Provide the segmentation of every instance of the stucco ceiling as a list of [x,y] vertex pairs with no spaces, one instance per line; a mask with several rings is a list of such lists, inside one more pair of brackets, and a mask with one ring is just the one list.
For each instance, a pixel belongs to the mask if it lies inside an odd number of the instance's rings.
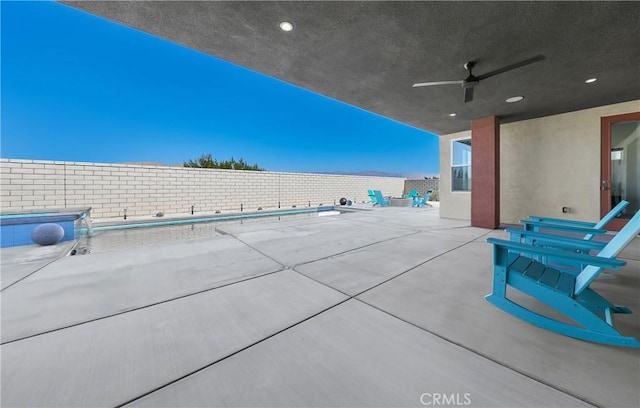
[[[505,123],[626,101],[640,99],[640,2],[362,2],[293,1],[289,2],[189,1],[63,1],[62,3],[152,34],[396,120],[439,134],[445,134],[469,129],[471,120],[496,115]],[[462,65],[471,59],[478,62],[473,74],[478,75],[542,53],[546,60],[484,80],[476,87],[473,102],[464,103],[461,85],[413,88],[415,82],[464,79],[467,74]],[[287,33],[278,29],[281,21],[292,21],[295,30]],[[507,104],[504,100],[517,94],[526,97],[521,103]],[[598,77],[595,83],[585,85],[585,79]]]

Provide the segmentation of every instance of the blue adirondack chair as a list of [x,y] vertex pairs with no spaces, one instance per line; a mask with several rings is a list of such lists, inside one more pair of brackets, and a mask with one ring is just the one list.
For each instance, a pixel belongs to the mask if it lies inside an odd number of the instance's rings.
[[[512,228],[507,228],[506,232],[510,234],[510,241],[543,247],[555,248],[578,253],[588,254],[593,251],[597,252],[603,249],[607,244],[607,242],[598,241],[572,237],[534,232]],[[589,234],[598,235],[604,234],[608,231],[600,229],[588,229]],[[537,257],[536,259],[546,264],[547,262],[546,257]],[[577,230],[576,232],[587,232],[583,230]]]
[[[591,282],[605,269],[617,270],[627,262],[613,258],[632,241],[640,232],[640,211],[632,218],[596,256],[574,253],[562,250],[491,238],[486,241],[493,245],[493,292],[486,296],[487,300],[504,311],[542,328],[568,336],[588,341],[619,346],[640,347],[640,342],[635,338],[623,335],[614,328],[613,314],[630,314],[631,310],[623,306],[616,306],[590,288]],[[507,297],[507,286],[510,286],[548,305],[574,321],[576,325],[539,314],[516,303]],[[536,261],[533,256],[539,256],[556,259],[564,259],[571,263],[585,265],[578,274],[562,271]]]
[[[608,213],[597,223],[530,216],[530,220],[521,220],[524,226],[523,230],[507,228],[511,241],[568,250],[587,254],[593,250],[600,251],[607,243],[591,240],[595,236],[604,234],[608,232],[602,228],[620,214],[628,205],[628,201],[622,201]],[[585,234],[582,239],[560,235],[554,235],[564,233]],[[555,264],[562,269],[565,265],[569,267],[565,269],[570,271],[572,267],[580,267],[575,264],[569,265]],[[536,259],[547,265],[547,261],[543,256]],[[539,232],[544,229],[544,233]]]
[[377,200],[375,194],[373,190],[369,189],[368,191],[369,201],[370,203],[377,204]]
[[424,207],[431,196],[433,192],[430,188],[425,194],[425,195],[421,197],[419,196],[414,197],[412,206],[415,207]]
[[413,198],[418,196],[418,193],[416,189],[412,189],[408,194],[404,194],[403,193],[402,198]]
[[383,197],[383,196],[380,190],[374,190],[374,194],[378,205],[382,206],[380,207],[388,206],[389,204],[389,199]]
[[607,224],[620,215],[629,204],[629,202],[622,200],[597,223],[551,218],[536,216],[530,216],[528,220],[521,220],[524,230],[538,232],[542,229],[547,229],[550,233],[553,231],[568,233],[585,233],[584,240],[591,240],[597,234],[591,233],[590,229],[597,230],[603,229]]

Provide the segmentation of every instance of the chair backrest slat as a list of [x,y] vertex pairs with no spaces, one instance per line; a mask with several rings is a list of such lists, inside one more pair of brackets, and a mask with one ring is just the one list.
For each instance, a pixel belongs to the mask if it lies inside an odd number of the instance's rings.
[[[621,214],[624,209],[629,205],[629,201],[622,200],[597,223],[593,228],[596,229],[602,229],[612,220],[620,214]],[[588,234],[583,238],[586,240],[591,240],[594,235],[592,234]]]
[[[638,211],[628,222],[611,240],[599,253],[597,256],[605,258],[612,258],[619,254],[640,232],[640,211]],[[576,279],[575,294],[579,294],[602,272],[602,268],[589,265],[583,269]]]

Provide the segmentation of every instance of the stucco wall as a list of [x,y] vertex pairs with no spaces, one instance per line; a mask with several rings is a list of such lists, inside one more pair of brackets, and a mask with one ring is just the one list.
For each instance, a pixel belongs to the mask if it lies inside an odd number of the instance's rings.
[[471,193],[460,191],[453,192],[451,185],[451,141],[458,139],[467,139],[471,137],[471,130],[442,136],[441,135],[439,144],[440,150],[440,188],[439,192],[440,204],[440,217],[471,220]]
[[46,161],[0,159],[1,207],[3,211],[92,206],[92,217],[98,218],[122,216],[126,207],[128,215],[152,215],[161,211],[165,213],[187,213],[193,204],[196,212],[213,211],[239,211],[241,203],[246,210],[277,207],[279,202],[282,207],[303,206],[331,205],[342,196],[359,202],[368,200],[367,189],[379,189],[386,195],[400,196],[404,188],[404,178],[294,173],[259,172],[173,167]]
[[[640,111],[640,100],[617,104],[501,125],[500,130],[501,145],[500,150],[501,169],[500,174],[500,222],[507,224],[515,224],[528,215],[533,214],[563,218],[597,221],[600,217],[600,159],[601,117]],[[450,166],[451,162],[450,147],[451,140],[470,135],[470,131],[440,136],[441,172],[441,216],[470,219],[470,197],[459,193],[451,193]],[[562,214],[562,207],[570,207],[570,213]]]
[[[530,214],[563,218],[596,221],[600,219],[600,167],[601,117],[627,113],[640,110],[640,101],[633,101],[542,118],[501,125],[501,223],[515,223]],[[562,213],[562,206],[570,207],[570,211],[567,215]]]

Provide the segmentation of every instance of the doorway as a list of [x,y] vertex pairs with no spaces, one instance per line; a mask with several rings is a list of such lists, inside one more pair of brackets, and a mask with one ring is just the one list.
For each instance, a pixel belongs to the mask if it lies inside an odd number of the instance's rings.
[[620,230],[626,223],[640,208],[640,112],[625,114],[601,118],[601,216],[603,216],[622,200],[627,200],[629,204],[620,216],[615,219],[608,225],[607,230]]

